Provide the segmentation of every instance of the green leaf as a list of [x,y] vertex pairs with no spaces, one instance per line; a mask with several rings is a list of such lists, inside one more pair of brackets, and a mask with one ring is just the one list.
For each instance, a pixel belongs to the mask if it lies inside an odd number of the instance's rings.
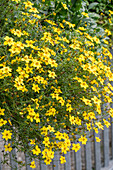
[[89,5],[89,9],[91,9],[98,5],[100,3],[96,2],[94,2]]
[[98,18],[99,20],[100,16],[101,15],[94,13],[88,13],[89,17],[94,18]]

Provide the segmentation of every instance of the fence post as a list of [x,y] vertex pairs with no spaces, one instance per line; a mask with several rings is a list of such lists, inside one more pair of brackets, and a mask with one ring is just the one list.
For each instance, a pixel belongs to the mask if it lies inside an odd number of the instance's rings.
[[[111,116],[111,157],[113,160],[113,118]],[[112,96],[112,101],[111,108],[113,108],[113,98]],[[113,88],[113,80],[111,83],[111,84]],[[112,92],[113,92],[113,91],[112,90]]]
[[9,152],[10,158],[11,170],[18,170],[18,163],[17,162],[16,151],[14,147],[10,153]]
[[30,168],[30,163],[31,163],[30,159],[27,153],[25,151],[25,158],[26,170],[32,170],[31,166]]
[[55,153],[53,161],[53,170],[60,170],[60,159],[59,161],[60,157],[59,152],[57,151],[55,151]]
[[78,170],[82,170],[81,157],[81,147],[80,150],[79,149],[76,153],[75,151],[75,169]]
[[[113,118],[111,116],[111,148],[112,160],[113,158]],[[112,49],[110,51],[112,55],[111,66],[113,66],[113,46]],[[113,108],[113,95],[112,98],[111,108]],[[113,88],[113,81],[110,82],[112,86]],[[111,68],[112,74],[113,72],[113,68]],[[111,89],[112,93],[113,93],[113,91]],[[113,37],[112,40],[113,42]]]
[[43,162],[45,161],[41,161],[41,162],[40,166],[41,170],[47,170],[47,165]]
[[65,155],[66,162],[64,166],[65,168],[65,170],[71,170],[71,164],[70,151],[66,153],[68,154]]
[[103,144],[104,158],[104,165],[105,167],[109,166],[109,130],[105,125],[103,133]]
[[[111,116],[111,154],[113,160],[113,118]],[[111,107],[113,110],[113,96],[112,99]],[[111,83],[111,84],[113,88],[113,80]],[[112,52],[112,54],[113,54],[113,53]],[[112,92],[113,94],[113,91]]]
[[0,170],[2,170],[1,158],[0,156]]
[[[94,130],[94,151],[95,165],[95,170],[100,170],[101,168],[101,157],[100,146],[100,142],[96,142],[95,136],[96,138],[97,136],[97,135]],[[99,133],[98,136],[99,138]]]
[[88,137],[87,135],[88,140],[87,144],[85,146],[85,160],[86,170],[91,170],[92,168],[91,154],[91,143],[89,138]]

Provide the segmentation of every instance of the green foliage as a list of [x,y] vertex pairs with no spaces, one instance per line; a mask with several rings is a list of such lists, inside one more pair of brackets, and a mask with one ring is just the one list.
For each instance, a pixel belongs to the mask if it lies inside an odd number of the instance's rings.
[[[108,128],[110,125],[107,118],[111,115],[113,118],[113,109],[105,107],[101,113],[101,108],[104,103],[111,103],[112,87],[109,82],[106,86],[104,81],[108,76],[109,81],[113,81],[113,76],[110,67],[110,63],[107,59],[111,60],[112,56],[109,50],[109,45],[111,32],[105,28],[107,24],[111,28],[113,21],[113,11],[107,11],[110,20],[103,26],[100,21],[101,14],[97,13],[93,7],[98,7],[97,3],[93,5],[87,1],[75,1],[71,3],[70,1],[56,0],[52,1],[48,0],[39,1],[9,0],[6,7],[4,1],[2,4],[5,10],[1,10],[1,21],[2,25],[1,29],[0,60],[0,122],[2,137],[5,141],[6,144],[5,149],[10,152],[12,148],[8,146],[12,136],[13,147],[16,147],[18,151],[22,151],[27,152],[31,159],[38,158],[45,161],[46,164],[50,164],[54,156],[54,151],[59,150],[61,154],[66,154],[69,150],[72,142],[80,142],[85,145],[87,140],[86,135],[92,130],[98,131],[98,129],[103,129],[105,124]],[[29,166],[35,167],[34,162],[33,163]],[[103,94],[103,102],[100,100]],[[73,150],[77,151],[73,146]],[[105,93],[109,93],[109,96]]]

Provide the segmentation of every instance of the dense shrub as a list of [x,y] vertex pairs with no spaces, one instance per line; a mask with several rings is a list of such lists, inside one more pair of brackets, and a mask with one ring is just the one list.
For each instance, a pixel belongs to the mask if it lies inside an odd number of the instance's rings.
[[[42,11],[47,7],[45,1],[40,2],[37,4],[30,1],[16,0],[9,0],[6,9],[10,11],[4,15],[4,11],[3,10],[1,20],[3,24],[1,35],[1,43],[0,48],[1,54],[0,63],[0,90],[1,94],[0,109],[0,122],[2,137],[5,141],[5,151],[11,151],[13,146],[17,148],[20,151],[27,152],[31,159],[31,167],[35,169],[34,158],[43,159],[46,164],[50,164],[50,163],[54,157],[55,150],[59,150],[62,153],[66,154],[72,146],[72,150],[78,151],[82,144],[86,144],[87,140],[87,134],[93,129],[97,134],[99,129],[103,129],[105,124],[108,128],[110,126],[109,119],[111,115],[113,118],[113,109],[108,107],[107,103],[111,103],[112,92],[113,88],[109,82],[109,81],[113,81],[113,75],[110,68],[110,61],[112,58],[108,45],[110,41],[109,37],[111,33],[108,29],[104,29],[98,25],[97,21],[91,13],[87,13],[81,8],[80,22],[77,29],[75,24],[70,23],[69,20],[64,19],[59,21],[58,19],[53,20],[53,17],[56,15],[54,10],[47,14]],[[60,10],[68,10],[68,6],[62,2],[64,1],[59,1],[63,6],[56,13]],[[113,12],[109,10],[109,14],[111,18],[111,25]],[[65,162],[64,157],[60,156],[61,163]],[[10,145],[10,140],[12,140],[12,148]],[[103,102],[104,104],[103,112],[101,109],[103,106]],[[49,1],[50,5],[53,1]],[[100,140],[96,138],[97,142]]]

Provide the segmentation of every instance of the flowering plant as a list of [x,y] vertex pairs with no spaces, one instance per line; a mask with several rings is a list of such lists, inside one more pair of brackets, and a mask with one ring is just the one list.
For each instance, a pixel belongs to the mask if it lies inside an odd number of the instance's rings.
[[[54,153],[57,149],[62,153],[66,154],[72,146],[72,150],[78,151],[82,144],[86,144],[87,140],[86,134],[94,129],[97,134],[99,129],[103,129],[105,124],[108,128],[110,126],[109,117],[113,115],[113,109],[106,105],[103,109],[103,113],[101,110],[103,103],[107,104],[112,102],[111,96],[113,88],[109,82],[109,81],[113,81],[113,75],[110,66],[110,61],[112,57],[108,47],[108,42],[105,37],[109,38],[110,31],[99,30],[95,28],[94,30],[90,29],[88,23],[92,21],[88,14],[84,12],[81,13],[81,24],[76,30],[75,25],[65,20],[58,22],[50,19],[52,17],[41,13],[42,4],[38,4],[39,9],[35,7],[33,2],[20,0],[11,0],[8,2],[12,15],[5,18],[4,25],[10,27],[2,35],[0,66],[0,90],[1,94],[0,109],[0,122],[2,137],[5,141],[5,150],[10,152],[12,148],[9,141],[12,140],[12,144],[20,151],[27,152],[32,161],[30,167],[35,168],[34,158],[43,159],[46,164],[50,164],[50,163],[54,157]],[[61,163],[65,163],[65,158],[61,156]],[[68,10],[67,4],[63,4],[64,9]]]

